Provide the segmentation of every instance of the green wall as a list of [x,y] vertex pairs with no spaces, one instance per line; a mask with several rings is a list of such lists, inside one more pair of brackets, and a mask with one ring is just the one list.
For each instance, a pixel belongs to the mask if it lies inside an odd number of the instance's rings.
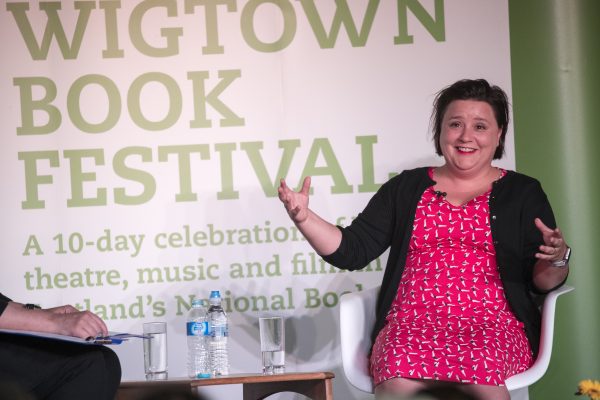
[[600,0],[509,0],[514,122],[517,170],[540,180],[552,204],[559,224],[574,252],[568,282],[576,290],[559,299],[553,353],[548,373],[530,389],[531,400],[566,399],[573,398],[579,381],[583,379],[600,379],[600,208],[595,204],[600,203],[600,121]]

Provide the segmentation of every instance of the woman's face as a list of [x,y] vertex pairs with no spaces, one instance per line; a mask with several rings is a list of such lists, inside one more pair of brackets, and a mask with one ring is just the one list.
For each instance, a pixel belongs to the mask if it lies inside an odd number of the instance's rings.
[[472,100],[455,100],[449,104],[443,117],[440,139],[440,146],[447,165],[453,171],[462,175],[467,174],[476,174],[486,172],[490,168],[493,157],[500,140],[502,129],[498,126],[493,109],[487,102]]

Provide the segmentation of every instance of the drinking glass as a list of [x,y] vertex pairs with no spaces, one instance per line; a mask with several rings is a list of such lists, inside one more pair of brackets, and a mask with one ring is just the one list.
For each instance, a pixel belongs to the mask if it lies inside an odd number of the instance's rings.
[[143,331],[144,367],[147,380],[156,380],[167,379],[167,328],[165,322],[152,322],[143,324]]
[[260,317],[259,321],[260,339],[262,358],[263,374],[277,374],[285,372],[285,338],[284,321],[283,317],[277,316]]

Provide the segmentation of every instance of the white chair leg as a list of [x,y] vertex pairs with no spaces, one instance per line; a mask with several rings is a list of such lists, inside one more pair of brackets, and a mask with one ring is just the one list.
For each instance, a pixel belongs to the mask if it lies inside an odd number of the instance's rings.
[[516,389],[509,391],[511,400],[529,400],[529,398],[528,387],[524,387],[522,388]]

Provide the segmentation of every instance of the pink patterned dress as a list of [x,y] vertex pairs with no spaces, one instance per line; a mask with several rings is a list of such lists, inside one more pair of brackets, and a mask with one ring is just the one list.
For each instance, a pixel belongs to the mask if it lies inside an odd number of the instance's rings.
[[489,192],[481,195],[460,206],[454,206],[429,188],[424,193],[417,207],[405,268],[396,296],[388,313],[385,326],[379,333],[374,344],[371,357],[371,373],[376,385],[388,379],[397,377],[495,385],[503,385],[506,378],[530,368],[533,361],[532,353],[521,322],[516,319],[507,302],[497,267],[489,220]]

